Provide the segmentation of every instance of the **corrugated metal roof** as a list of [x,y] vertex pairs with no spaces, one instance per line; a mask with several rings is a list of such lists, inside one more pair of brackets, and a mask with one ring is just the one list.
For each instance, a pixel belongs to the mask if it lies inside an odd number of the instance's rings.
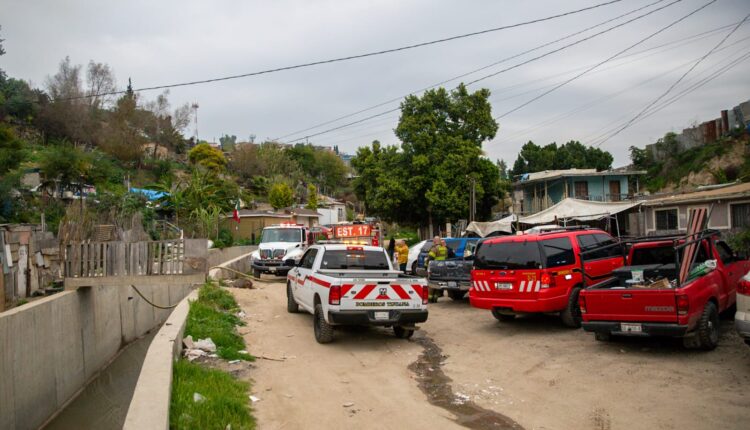
[[679,203],[685,203],[697,201],[705,201],[735,198],[750,197],[750,183],[740,183],[731,185],[725,187],[675,194],[648,200],[643,203],[644,206],[661,206],[666,204]]
[[633,175],[645,174],[645,171],[627,170],[622,168],[603,171],[598,171],[595,169],[574,169],[556,170],[548,170],[522,175],[521,179],[514,184],[518,185],[537,182],[545,180],[546,181],[565,177],[600,176]]

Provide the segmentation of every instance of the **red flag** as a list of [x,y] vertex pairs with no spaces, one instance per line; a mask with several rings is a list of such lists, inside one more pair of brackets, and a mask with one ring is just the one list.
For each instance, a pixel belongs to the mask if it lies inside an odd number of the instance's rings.
[[233,219],[238,223],[240,223],[241,219],[239,215],[240,205],[240,200],[238,199],[235,206],[233,213]]

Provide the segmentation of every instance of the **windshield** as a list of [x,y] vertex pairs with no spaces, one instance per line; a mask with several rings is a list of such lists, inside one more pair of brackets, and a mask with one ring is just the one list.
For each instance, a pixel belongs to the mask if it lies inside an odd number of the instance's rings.
[[270,242],[302,242],[302,230],[297,228],[291,228],[287,229],[279,228],[274,228],[270,229],[265,229],[263,230],[261,242],[265,243]]
[[538,269],[542,266],[539,246],[537,242],[523,241],[525,242],[512,242],[486,243],[482,244],[478,247],[475,259],[474,268],[482,270],[489,269],[506,269],[510,270],[519,269]]
[[327,250],[324,255],[321,264],[321,269],[348,270],[390,270],[386,254],[382,251],[344,250]]

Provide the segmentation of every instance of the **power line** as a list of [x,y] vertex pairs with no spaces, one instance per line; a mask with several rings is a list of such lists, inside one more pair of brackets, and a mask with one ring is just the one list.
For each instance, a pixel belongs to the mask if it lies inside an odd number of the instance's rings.
[[579,78],[598,67],[614,59],[620,55],[661,33],[686,19],[717,1],[718,0],[712,0],[707,3],[676,20],[664,27],[624,49],[570,79],[547,91],[494,118],[497,120],[503,118],[512,113],[517,111],[549,94],[567,84]]
[[[665,51],[660,49],[668,46],[677,44],[677,46],[669,48],[666,50],[677,48],[704,38],[711,35],[716,32],[733,26],[737,23],[735,22],[709,30],[694,34],[693,35],[668,42],[635,52],[619,57],[623,59],[636,56],[652,51],[655,51],[641,58],[636,58],[627,62],[600,69],[592,73],[602,73],[614,68],[629,64],[633,62],[641,61],[645,58],[659,53]],[[522,87],[531,83],[545,81],[559,76],[563,76],[589,67],[591,65],[586,65],[562,72],[554,74],[544,78],[536,79],[498,89],[491,90],[492,94],[496,95],[518,87]],[[512,96],[494,101],[500,101],[515,98],[540,89],[549,88],[557,84],[553,84],[535,88]],[[362,125],[365,121],[345,127],[350,131]],[[374,123],[369,123],[368,128],[378,124]],[[388,118],[382,117],[380,123],[384,119],[392,120],[394,118]],[[336,140],[335,143],[348,140],[345,139],[341,140]],[[373,132],[364,136],[368,136],[377,133]],[[517,132],[514,137],[523,133]],[[736,42],[729,46],[733,46],[740,42]],[[533,127],[527,130],[539,128]],[[362,111],[370,110],[368,108]],[[729,47],[725,47],[721,50],[728,48]],[[389,112],[384,112],[383,115]],[[682,65],[677,67],[679,69]]]
[[[623,1],[624,0],[611,0],[606,2],[575,10],[519,23],[492,28],[474,32],[394,48],[317,61],[241,74],[186,82],[134,89],[133,92],[138,92],[187,86],[230,80],[308,67],[369,57],[413,49],[446,42],[490,33],[547,21],[595,9]],[[125,94],[127,90],[115,91],[67,98],[58,100],[67,100],[82,99],[110,95]]]
[[[674,0],[666,5],[648,12],[599,32],[553,50],[493,73],[477,79],[466,84],[469,85],[499,74],[506,72],[561,51],[623,26],[645,17],[677,3],[683,0]],[[315,133],[300,137],[296,139],[290,140],[286,143],[292,143],[313,137],[339,130],[381,116],[400,110],[400,106],[396,108],[385,111],[341,125]],[[718,0],[712,0],[713,3]]]
[[310,126],[304,129],[298,130],[276,138],[277,141],[324,126],[377,108],[392,103],[397,102],[408,96],[428,90],[447,83],[492,67],[510,60],[532,52],[553,44],[570,38],[618,19],[632,14],[664,1],[666,0],[658,0],[651,3],[584,29],[533,48],[481,67],[444,80],[401,96],[377,104],[333,119]]
[[699,59],[665,91],[653,100],[647,105],[637,114],[629,120],[620,128],[599,142],[597,146],[600,146],[610,139],[629,127],[649,109],[670,93],[679,83],[710,55],[715,51],[732,35],[750,18],[750,14],[749,14],[739,23],[723,38],[712,48],[704,55]]

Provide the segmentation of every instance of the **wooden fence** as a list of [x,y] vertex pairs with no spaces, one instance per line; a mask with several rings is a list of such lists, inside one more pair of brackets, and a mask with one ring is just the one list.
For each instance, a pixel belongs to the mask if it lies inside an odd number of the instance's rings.
[[104,242],[87,242],[71,243],[64,246],[64,265],[65,277],[139,276],[144,275],[170,275],[183,274],[185,261],[185,240],[176,240],[153,241],[129,243],[116,241]]

